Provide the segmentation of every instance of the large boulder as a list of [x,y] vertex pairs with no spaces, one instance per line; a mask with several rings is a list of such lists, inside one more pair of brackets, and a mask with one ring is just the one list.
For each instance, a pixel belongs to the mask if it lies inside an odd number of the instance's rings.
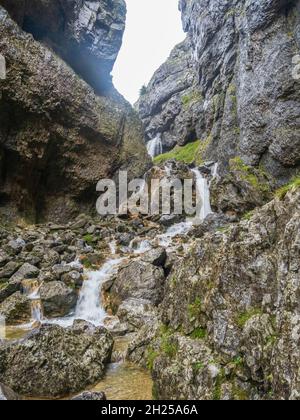
[[23,30],[32,34],[34,38],[48,45],[52,48],[93,86],[96,90],[101,91],[110,87],[111,83],[110,73],[119,52],[125,27],[126,7],[124,0],[70,0],[61,2],[60,0],[33,0],[29,1],[23,0],[0,0],[0,4],[8,10],[13,19],[15,19]]
[[20,212],[26,217],[35,220],[45,218],[55,221],[69,220],[80,213],[94,210],[98,196],[96,190],[98,180],[110,178],[119,169],[127,168],[129,177],[139,177],[149,168],[150,162],[143,140],[143,133],[141,123],[129,104],[116,94],[112,97],[96,96],[94,90],[75,74],[73,70],[49,49],[21,30],[9,17],[8,13],[0,5],[0,49],[7,62],[7,78],[0,81],[0,167],[4,174],[0,189],[6,205],[1,209],[10,219]]
[[139,260],[135,260],[120,268],[116,276],[108,282],[108,293],[110,305],[114,312],[115,312],[123,301],[134,298],[135,299],[143,299],[148,300],[152,305],[157,305],[162,301],[163,295],[163,290],[165,282],[165,278],[164,271],[161,267],[157,267],[151,264]]
[[97,328],[90,324],[83,321],[75,321],[74,326],[66,329],[56,326],[43,325],[40,329],[33,332],[23,339],[12,343],[0,343],[0,381],[3,381],[15,391],[22,395],[41,397],[59,397],[78,392],[95,383],[103,377],[106,363],[110,360],[113,344],[113,340],[110,334],[103,327]]
[[43,308],[44,315],[47,317],[62,317],[67,315],[75,308],[77,301],[77,294],[73,289],[66,286],[63,282],[59,281],[52,281],[54,282],[45,283],[41,286],[40,291],[40,296]]

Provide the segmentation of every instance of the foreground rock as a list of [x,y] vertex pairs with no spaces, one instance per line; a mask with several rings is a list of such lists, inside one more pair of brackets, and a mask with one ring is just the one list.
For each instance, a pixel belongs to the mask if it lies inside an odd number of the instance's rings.
[[8,387],[1,383],[0,384],[0,401],[13,401],[20,400],[23,399]]
[[49,283],[43,284],[40,289],[40,296],[43,307],[44,315],[47,317],[62,317],[67,315],[75,308],[77,301],[77,293],[72,289],[66,286],[63,282],[58,281],[54,281]]
[[72,401],[101,401],[106,400],[106,397],[104,393],[102,392],[85,392],[81,394],[73,398],[72,397]]
[[186,256],[177,260],[167,280],[164,299],[159,309],[162,323],[158,328],[154,324],[143,327],[129,351],[130,359],[150,367],[154,378],[157,399],[229,399],[244,400],[271,399],[298,400],[300,396],[300,343],[299,282],[300,260],[299,236],[300,230],[300,188],[290,191],[283,201],[276,199],[255,212],[251,218],[216,232],[206,233],[191,246]]
[[97,328],[90,324],[83,321],[75,321],[73,327],[66,329],[56,326],[43,325],[39,330],[33,332],[22,340],[8,344],[0,343],[0,380],[3,381],[15,391],[23,395],[41,397],[58,397],[73,394],[97,382],[103,377],[105,370],[105,365],[109,362],[113,346],[113,339],[105,328]]
[[26,296],[21,294],[20,292],[16,292],[2,303],[0,306],[0,315],[4,316],[5,320],[8,325],[15,325],[29,322],[31,318],[31,307],[30,300]]

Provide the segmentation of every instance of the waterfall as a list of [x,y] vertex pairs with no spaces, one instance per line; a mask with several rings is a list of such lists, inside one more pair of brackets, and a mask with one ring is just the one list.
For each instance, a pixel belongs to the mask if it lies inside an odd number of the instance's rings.
[[203,176],[199,170],[200,169],[194,168],[196,169],[192,169],[192,171],[195,175],[196,179],[196,187],[202,201],[202,203],[200,215],[200,220],[203,221],[208,215],[213,213],[211,208],[210,201],[210,194],[209,185],[207,179]]
[[27,280],[23,280],[22,284],[23,290],[23,291],[27,296],[30,301],[31,309],[31,318],[32,324],[39,324],[42,322],[43,316],[43,311],[40,297],[39,293],[41,285],[36,279],[31,279]]
[[87,273],[87,277],[82,286],[75,311],[73,315],[67,317],[48,320],[44,320],[45,323],[50,324],[56,324],[65,327],[72,326],[74,321],[78,319],[87,321],[97,326],[103,325],[103,321],[107,315],[102,305],[101,298],[101,291],[102,285],[110,276],[114,274],[117,267],[124,258],[120,258],[118,259],[109,259],[98,271],[91,271]]
[[153,139],[148,142],[146,146],[147,146],[147,150],[149,155],[153,158],[163,153],[163,149],[161,137],[161,134],[157,134],[157,136]]
[[88,272],[88,279],[84,281],[80,294],[75,313],[74,319],[81,319],[92,323],[95,325],[102,325],[104,320],[107,315],[101,303],[100,294],[101,296],[101,286],[115,271],[116,266],[123,260],[121,259],[111,259],[106,262],[99,271]]

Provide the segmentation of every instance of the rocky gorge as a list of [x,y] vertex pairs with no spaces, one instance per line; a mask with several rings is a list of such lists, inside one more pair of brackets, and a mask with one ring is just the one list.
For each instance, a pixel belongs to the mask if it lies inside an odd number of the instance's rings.
[[[110,73],[122,42],[126,11],[124,0],[60,1],[0,1],[0,52],[6,59],[7,77],[0,81],[0,211],[0,400],[45,399],[100,400],[110,399],[199,400],[300,400],[300,394],[300,231],[299,130],[300,122],[299,79],[293,76],[293,57],[300,52],[299,1],[277,0],[259,1],[180,0],[179,5],[187,38],[171,52],[170,57],[155,74],[133,110],[113,86]],[[153,179],[193,179],[202,202],[201,221],[195,224],[185,215],[141,215],[98,216],[95,210],[97,181],[103,177],[116,178],[119,169],[127,169],[130,177],[142,177],[147,184]]]

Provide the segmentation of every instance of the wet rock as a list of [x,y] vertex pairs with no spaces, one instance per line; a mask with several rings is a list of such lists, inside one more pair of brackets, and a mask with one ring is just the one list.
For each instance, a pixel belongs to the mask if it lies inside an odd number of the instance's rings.
[[155,266],[159,267],[163,267],[166,261],[167,255],[165,248],[159,247],[146,252],[142,257],[141,256],[142,261],[152,264]]
[[7,325],[15,325],[29,322],[31,317],[31,307],[30,300],[26,296],[21,294],[20,292],[16,292],[5,300],[4,302],[0,304],[0,313],[5,319]]
[[53,281],[48,283],[43,284],[40,289],[40,296],[42,303],[45,317],[62,317],[67,315],[75,308],[77,301],[77,295],[74,289],[67,287],[63,282],[57,281]]
[[59,397],[78,392],[99,381],[103,377],[106,363],[110,360],[113,344],[113,340],[110,334],[102,327],[98,328],[83,321],[76,321],[72,327],[65,329],[58,326],[43,325],[40,329],[33,332],[24,339],[16,342],[0,344],[0,380],[5,379],[5,383],[15,391],[23,395],[39,397]]
[[77,271],[72,271],[63,275],[62,274],[61,281],[64,283],[69,287],[73,289],[75,288],[79,288],[82,286],[83,282],[83,276]]
[[120,269],[116,277],[114,277],[113,285],[109,291],[109,298],[111,306],[115,311],[123,301],[133,298],[138,299],[145,299],[150,301],[154,305],[158,305],[161,301],[163,297],[163,291],[165,280],[164,272],[162,268],[137,260],[131,262]]
[[85,392],[71,399],[74,401],[83,401],[101,401],[106,400],[106,396],[105,393],[101,392]]
[[21,282],[8,282],[6,283],[2,283],[0,289],[0,303],[4,302],[5,300],[15,293],[21,289]]
[[169,227],[175,224],[175,223],[179,223],[182,219],[182,216],[180,215],[164,215],[159,219],[159,223],[164,226],[167,227]]
[[22,398],[11,389],[5,385],[1,383],[0,384],[0,401],[11,401],[22,400]]

